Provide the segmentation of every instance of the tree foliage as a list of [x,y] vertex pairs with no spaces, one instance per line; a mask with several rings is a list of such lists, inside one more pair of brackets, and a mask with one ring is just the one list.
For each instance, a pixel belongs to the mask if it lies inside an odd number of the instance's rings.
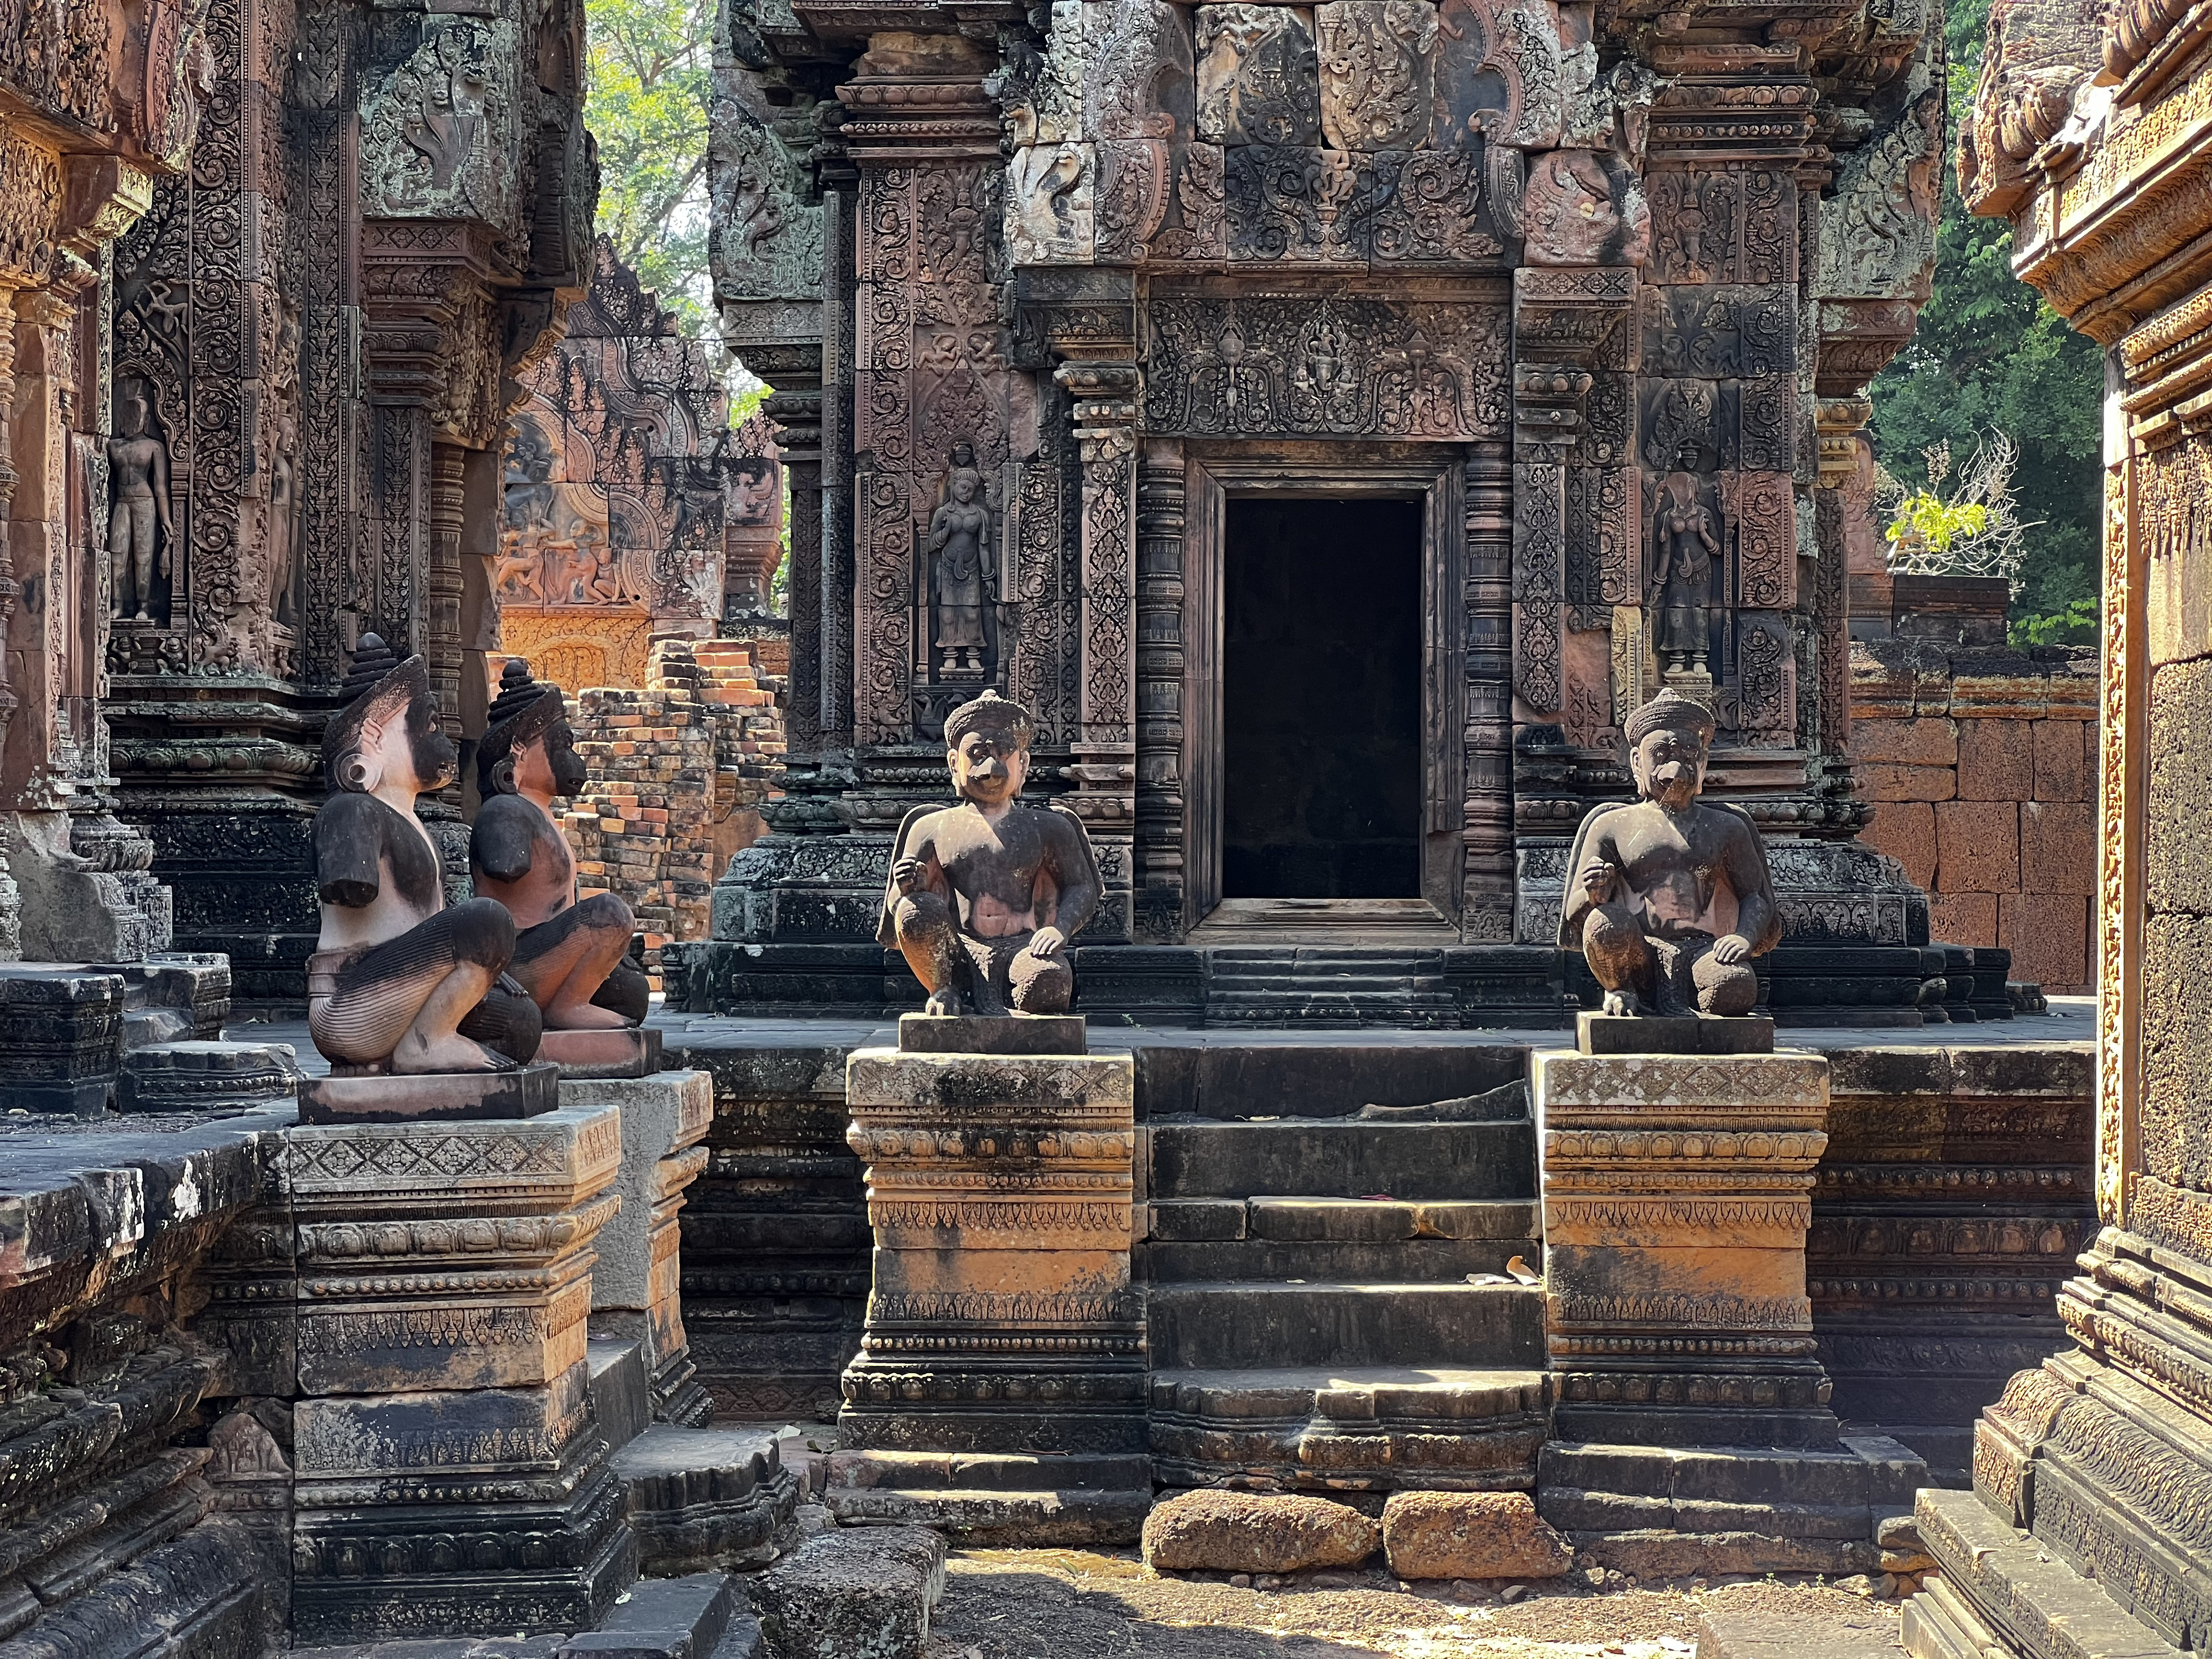
[[[2011,274],[2013,237],[2008,222],[1972,217],[1966,211],[1947,157],[1933,297],[1921,314],[1917,334],[1872,385],[1877,458],[1910,489],[1921,482],[1927,452],[1946,444],[1968,453],[1989,428],[2005,434],[2017,447],[2020,459],[2012,485],[2020,519],[2032,524],[2014,607],[2017,617],[2048,617],[2098,592],[2102,359],[2095,343],[2070,331],[2035,291]],[[1978,76],[1990,0],[1959,0],[1946,22],[1951,131],[1958,131]]]
[[713,0],[592,0],[587,9],[589,81],[586,119],[599,144],[602,178],[597,221],[620,255],[682,319],[686,334],[696,334],[713,312],[708,258],[707,124],[710,92]]

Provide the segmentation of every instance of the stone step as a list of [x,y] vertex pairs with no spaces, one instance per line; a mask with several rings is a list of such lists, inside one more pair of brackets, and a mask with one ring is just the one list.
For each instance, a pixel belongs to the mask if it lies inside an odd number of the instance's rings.
[[562,1659],[751,1659],[761,1647],[759,1629],[736,1578],[718,1571],[670,1578],[641,1580],[626,1591],[595,1632],[573,1637],[558,1650]]
[[1242,1369],[1260,1366],[1419,1366],[1437,1364],[1540,1369],[1544,1364],[1542,1291],[1534,1286],[1401,1283],[1265,1283],[1216,1281],[1153,1285],[1147,1296],[1149,1347],[1159,1369]]
[[1153,1200],[1262,1194],[1355,1198],[1380,1193],[1395,1200],[1528,1199],[1534,1195],[1536,1153],[1533,1124],[1524,1115],[1495,1122],[1389,1123],[1289,1118],[1269,1121],[1155,1122],[1151,1130],[1151,1192]]
[[631,1339],[595,1338],[586,1342],[587,1386],[593,1409],[611,1453],[621,1449],[649,1427],[652,1421],[650,1377],[641,1342]]
[[[1389,1035],[1343,1031],[1320,1042],[1283,1042],[1274,1037],[1213,1034],[1199,1042],[1138,1048],[1139,1109],[1153,1122],[1191,1115],[1214,1121],[1291,1116],[1325,1119],[1354,1114],[1365,1105],[1406,1106],[1483,1094],[1525,1079],[1528,1060],[1526,1045]],[[1526,1102],[1500,1115],[1527,1116]],[[1239,1190],[1296,1190],[1284,1188],[1247,1187]]]
[[1515,1370],[1369,1367],[1162,1370],[1151,1377],[1151,1433],[1155,1479],[1168,1485],[1211,1485],[1240,1475],[1318,1489],[1498,1489],[1533,1487],[1546,1431],[1548,1378],[1541,1366]]
[[1290,1243],[1255,1239],[1148,1243],[1139,1246],[1143,1278],[1156,1287],[1190,1281],[1409,1283],[1462,1284],[1470,1273],[1501,1273],[1515,1255],[1536,1261],[1541,1247],[1531,1237],[1507,1239],[1419,1240],[1393,1243],[1343,1242]]
[[775,1558],[776,1531],[791,1521],[798,1498],[798,1481],[781,1464],[775,1433],[763,1428],[688,1428],[660,1423],[645,1430],[611,1458],[612,1471],[624,1490],[629,1522],[639,1545],[641,1571],[657,1575],[761,1564]]

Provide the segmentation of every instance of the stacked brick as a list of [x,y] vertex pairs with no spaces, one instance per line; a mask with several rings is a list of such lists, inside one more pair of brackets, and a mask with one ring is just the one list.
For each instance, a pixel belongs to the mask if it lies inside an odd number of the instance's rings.
[[670,638],[653,642],[644,688],[588,688],[575,694],[570,720],[591,781],[563,820],[576,855],[581,891],[613,890],[632,904],[651,966],[667,940],[701,939],[707,935],[713,882],[727,859],[760,833],[759,805],[775,793],[784,748],[782,720],[773,684],[764,684],[743,642]]
[[1960,646],[1919,637],[1859,641],[1852,650],[1851,755],[1860,793],[1874,805],[1864,840],[1896,859],[1930,896],[1931,936],[1951,943],[2004,946],[2013,952],[2011,977],[2066,994],[2089,988],[2089,932],[2094,890],[2094,782],[2097,772],[2098,668],[2094,650]]

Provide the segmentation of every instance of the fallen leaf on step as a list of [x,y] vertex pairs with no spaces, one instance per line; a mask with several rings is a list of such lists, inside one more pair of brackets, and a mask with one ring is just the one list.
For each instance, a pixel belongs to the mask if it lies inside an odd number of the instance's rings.
[[1376,1193],[1360,1195],[1363,1201],[1390,1202],[1395,1201],[1390,1194]]
[[1534,1285],[1542,1283],[1542,1275],[1530,1269],[1523,1256],[1516,1255],[1510,1258],[1506,1265],[1506,1272],[1515,1280],[1523,1285]]

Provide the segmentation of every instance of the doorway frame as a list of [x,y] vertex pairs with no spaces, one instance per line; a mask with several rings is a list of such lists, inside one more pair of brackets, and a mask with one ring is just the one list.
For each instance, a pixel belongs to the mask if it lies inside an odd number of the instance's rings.
[[1466,758],[1466,557],[1465,457],[1459,448],[1301,442],[1191,444],[1186,447],[1183,603],[1185,758],[1182,844],[1186,932],[1200,925],[1222,901],[1225,771],[1223,659],[1227,503],[1231,498],[1418,499],[1421,504],[1419,628],[1422,657],[1419,895],[1455,928],[1462,908]]

